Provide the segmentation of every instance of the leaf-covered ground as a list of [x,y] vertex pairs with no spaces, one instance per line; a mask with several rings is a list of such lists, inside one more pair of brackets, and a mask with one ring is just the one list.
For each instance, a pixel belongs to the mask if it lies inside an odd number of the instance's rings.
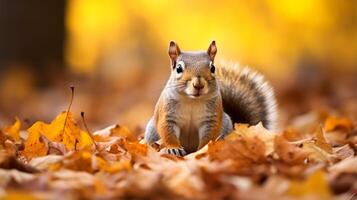
[[[276,132],[267,131],[260,124],[248,127],[244,124],[235,124],[235,130],[222,141],[213,141],[200,150],[183,158],[160,153],[160,142],[151,147],[141,143],[142,131],[131,131],[124,124],[111,126],[105,129],[96,131],[88,130],[83,113],[82,120],[75,121],[80,115],[66,111],[62,112],[50,123],[38,121],[25,130],[26,122],[16,119],[14,123],[0,128],[0,199],[213,199],[337,199],[346,200],[356,198],[357,188],[357,129],[356,125],[357,97],[353,84],[342,85],[344,79],[340,81],[330,81],[320,85],[323,90],[311,88],[308,93],[305,86],[301,84],[280,93],[279,101],[281,112],[280,130]],[[340,87],[326,87],[331,83],[340,83]]]
[[17,119],[13,125],[1,129],[0,136],[0,194],[3,199],[104,199],[118,198],[127,199],[266,199],[303,197],[307,198],[326,199],[333,197],[339,199],[351,199],[357,190],[357,131],[351,120],[347,118],[331,116],[321,116],[316,113],[310,113],[304,116],[300,116],[299,123],[279,133],[271,132],[258,125],[249,127],[243,124],[236,124],[235,129],[224,141],[212,142],[199,151],[183,158],[160,153],[160,144],[150,147],[140,143],[140,138],[133,134],[125,127],[117,125],[92,133],[81,129],[70,112],[62,112],[50,123],[36,122],[27,130],[21,131],[21,122]]

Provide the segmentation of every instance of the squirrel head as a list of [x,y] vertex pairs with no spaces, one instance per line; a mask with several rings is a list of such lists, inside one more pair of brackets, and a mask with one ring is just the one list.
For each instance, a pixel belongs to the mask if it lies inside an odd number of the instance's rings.
[[171,75],[169,83],[169,87],[174,89],[178,93],[191,98],[200,98],[206,96],[212,95],[214,93],[218,92],[218,85],[215,77],[216,69],[214,64],[214,60],[217,50],[216,46],[215,41],[212,41],[207,51],[187,52],[182,52],[178,46],[175,42],[171,41],[170,43],[168,52],[171,59]]

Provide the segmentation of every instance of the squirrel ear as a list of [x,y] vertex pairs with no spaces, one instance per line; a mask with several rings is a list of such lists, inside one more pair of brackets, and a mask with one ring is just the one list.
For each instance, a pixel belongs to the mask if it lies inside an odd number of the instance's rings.
[[177,58],[181,53],[181,52],[178,46],[174,41],[170,41],[169,48],[168,52],[171,59],[172,63],[175,63]]
[[207,51],[207,53],[211,59],[213,62],[215,57],[215,56],[217,52],[217,49],[215,41],[212,41]]

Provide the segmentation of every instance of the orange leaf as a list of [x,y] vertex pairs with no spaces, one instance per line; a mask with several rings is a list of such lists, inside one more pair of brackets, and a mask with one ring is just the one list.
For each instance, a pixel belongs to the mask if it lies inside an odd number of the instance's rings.
[[99,169],[110,173],[113,173],[124,170],[129,170],[131,169],[131,165],[130,160],[122,160],[118,162],[109,162],[106,160],[98,156],[96,156],[96,161]]
[[21,124],[20,120],[16,117],[16,121],[11,126],[4,128],[4,130],[3,131],[9,135],[14,141],[19,141],[20,139],[20,128]]
[[329,132],[329,131],[333,131],[339,129],[340,129],[344,130],[349,131],[353,129],[353,123],[350,119],[346,118],[340,118],[332,116],[331,116],[327,118],[325,122],[325,130]]
[[147,154],[147,147],[148,149],[147,145],[138,143],[126,142],[125,143],[125,147],[131,155],[135,157],[146,156]]
[[133,134],[127,127],[118,125],[114,125],[116,126],[110,130],[110,136],[118,136],[124,138],[125,138],[130,141],[136,141],[136,137]]

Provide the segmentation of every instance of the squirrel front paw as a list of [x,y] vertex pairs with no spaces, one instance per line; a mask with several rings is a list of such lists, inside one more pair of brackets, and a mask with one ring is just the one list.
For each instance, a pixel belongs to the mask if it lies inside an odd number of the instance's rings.
[[170,154],[178,156],[185,156],[187,154],[185,150],[181,147],[177,147],[179,148],[165,148],[161,149],[160,153],[161,152],[166,153],[166,154]]

